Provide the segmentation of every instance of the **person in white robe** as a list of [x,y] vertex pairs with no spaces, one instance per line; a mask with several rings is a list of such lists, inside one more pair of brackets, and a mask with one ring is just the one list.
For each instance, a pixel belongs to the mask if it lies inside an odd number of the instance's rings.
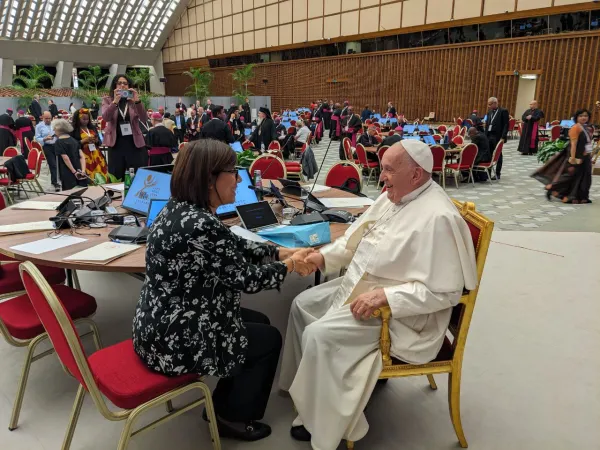
[[390,321],[391,351],[393,356],[408,363],[425,363],[434,359],[441,348],[453,308],[459,301],[464,288],[473,289],[478,284],[474,248],[468,227],[443,189],[431,180],[433,160],[430,148],[424,143],[411,140],[396,143],[383,155],[381,180],[388,190],[335,242],[308,256],[306,262],[312,262],[327,276],[338,276],[341,268],[348,268],[344,275],[308,290],[296,297],[292,305],[287,330],[280,381],[280,388],[290,393],[298,414],[292,426],[291,435],[296,439],[310,441],[314,450],[336,450],[342,439],[357,441],[366,435],[369,426],[363,413],[382,369],[382,357],[379,344],[381,320],[371,316],[376,309],[389,305],[393,314]]

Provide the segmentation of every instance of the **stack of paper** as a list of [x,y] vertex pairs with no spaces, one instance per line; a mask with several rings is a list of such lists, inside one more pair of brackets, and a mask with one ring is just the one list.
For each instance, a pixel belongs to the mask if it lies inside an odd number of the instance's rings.
[[345,197],[341,198],[318,198],[325,207],[330,208],[359,208],[365,206],[369,206],[373,204],[375,200],[365,197]]
[[7,225],[0,226],[0,236],[7,235],[35,232],[55,230],[54,223],[47,220],[43,221],[23,223],[19,224],[15,224]]
[[47,238],[11,247],[12,250],[34,254],[40,254],[69,246],[78,244],[87,241],[87,239],[77,237],[68,235],[58,235],[55,237]]
[[75,261],[86,264],[96,264],[105,265],[140,248],[142,246],[131,244],[125,244],[108,241],[64,258],[64,260]]
[[13,209],[34,210],[44,210],[51,211],[55,210],[59,206],[61,202],[32,201],[25,201],[14,205],[10,207]]

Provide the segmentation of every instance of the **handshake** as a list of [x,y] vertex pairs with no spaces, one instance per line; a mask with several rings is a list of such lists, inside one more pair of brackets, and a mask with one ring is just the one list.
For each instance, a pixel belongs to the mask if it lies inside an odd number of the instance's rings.
[[279,259],[288,266],[288,272],[296,272],[302,276],[306,276],[316,272],[317,269],[322,270],[324,269],[324,259],[320,252],[311,248],[303,248],[295,249],[279,248]]

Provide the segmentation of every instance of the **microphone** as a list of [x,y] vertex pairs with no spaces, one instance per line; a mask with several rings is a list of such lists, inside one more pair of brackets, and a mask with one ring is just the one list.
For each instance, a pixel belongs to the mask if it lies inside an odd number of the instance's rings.
[[76,173],[86,178],[91,181],[94,186],[99,186],[103,190],[104,194],[103,196],[97,199],[92,201],[88,206],[92,209],[103,209],[104,207],[112,202],[112,198],[114,195],[114,191],[105,189],[103,185],[99,184],[80,169]]

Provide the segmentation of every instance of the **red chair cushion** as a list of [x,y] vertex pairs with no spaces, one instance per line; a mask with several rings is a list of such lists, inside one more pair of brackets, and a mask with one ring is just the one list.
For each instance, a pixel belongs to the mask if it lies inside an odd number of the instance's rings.
[[475,166],[476,167],[482,167],[486,168],[491,166],[492,163],[490,162],[482,162]]
[[35,178],[35,175],[31,173],[27,174],[26,173],[26,178],[24,179],[31,180]]
[[432,168],[432,172],[438,172],[442,171],[444,167],[442,166],[435,166]]
[[369,162],[365,165],[364,163],[363,166],[366,167],[371,168],[375,168],[379,167],[379,163],[375,162]]
[[[0,265],[0,295],[11,293],[25,290],[19,272],[19,263]],[[38,266],[38,268],[46,279],[50,285],[52,285],[64,283],[66,276],[65,271],[62,269],[44,266]]]
[[132,409],[167,392],[198,380],[199,374],[190,374],[174,377],[169,377],[150,370],[134,351],[132,340],[128,340],[100,350],[91,355],[88,359],[89,366],[100,391],[117,407],[128,409]]
[[293,167],[301,167],[300,163],[298,162],[285,162],[286,168]]
[[0,167],[0,173],[8,173],[8,169],[7,169],[4,167]]
[[0,181],[0,186],[7,186],[13,184],[17,184],[12,182],[11,181],[9,178],[1,178]]
[[444,167],[449,168],[455,170],[469,170],[471,166],[462,164],[459,165],[458,163],[453,163],[455,164],[446,164],[446,166]]
[[[31,339],[41,334],[45,331],[43,326],[26,293],[15,298],[6,301],[0,304],[0,318],[4,323],[10,334],[15,338],[24,340]],[[60,299],[73,320],[90,316],[96,311],[97,305],[94,297],[64,285],[54,285],[52,288]]]

